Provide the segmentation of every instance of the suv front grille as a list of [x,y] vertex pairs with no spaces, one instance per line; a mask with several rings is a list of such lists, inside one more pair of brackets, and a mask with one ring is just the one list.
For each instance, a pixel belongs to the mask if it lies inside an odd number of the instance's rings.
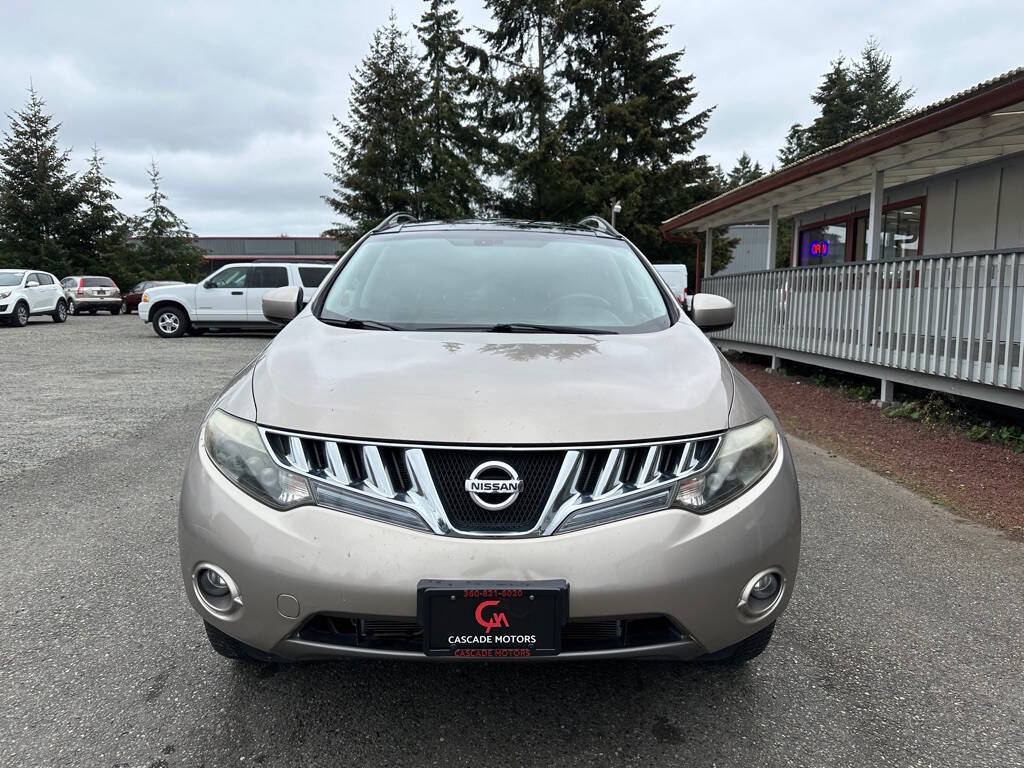
[[[473,450],[439,450],[427,449],[424,453],[442,505],[452,526],[459,531],[474,532],[524,532],[532,530],[536,525],[554,486],[558,472],[564,458],[564,452],[550,451],[484,452]],[[465,483],[476,467],[486,461],[500,461],[512,467],[522,482],[522,492],[511,505],[500,510],[488,510],[475,504],[465,489]]]
[[[512,450],[470,447],[426,447],[362,443],[264,428],[260,429],[269,452],[280,465],[313,479],[319,502],[331,508],[321,497],[323,487],[346,489],[334,497],[340,509],[357,514],[372,507],[375,517],[392,522],[398,517],[422,522],[435,534],[494,536],[550,535],[574,512],[585,506],[594,515],[617,504],[650,505],[650,511],[667,507],[675,481],[704,470],[716,454],[721,438],[715,435],[671,442],[613,447],[547,448]],[[502,509],[487,508],[508,499],[508,494],[476,494],[485,504],[477,505],[465,485],[479,465],[498,461],[513,469],[521,482],[519,496]],[[510,480],[507,470],[492,475],[482,471],[477,480]]]

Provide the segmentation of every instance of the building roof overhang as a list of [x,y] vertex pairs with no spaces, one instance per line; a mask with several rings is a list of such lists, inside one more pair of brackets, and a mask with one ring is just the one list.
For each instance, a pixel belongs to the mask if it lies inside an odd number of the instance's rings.
[[913,182],[920,179],[1024,151],[1024,68],[1020,68],[844,141],[690,209],[662,223],[660,229],[666,239],[685,237],[686,233],[736,224],[767,222],[771,206],[778,206],[778,217],[786,217],[870,193],[875,171],[882,171],[886,188]]

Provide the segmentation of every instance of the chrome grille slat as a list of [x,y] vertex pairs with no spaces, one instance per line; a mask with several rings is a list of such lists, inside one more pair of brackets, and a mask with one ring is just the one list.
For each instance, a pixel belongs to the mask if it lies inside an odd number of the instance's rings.
[[[568,516],[582,507],[613,503],[654,493],[663,493],[678,480],[703,469],[716,454],[722,439],[718,436],[607,447],[540,447],[517,450],[564,451],[553,487],[533,529],[511,533],[454,530],[445,512],[423,447],[349,441],[266,428],[260,430],[271,457],[283,467],[326,484],[415,511],[436,535],[503,537],[550,536]],[[449,449],[479,452],[481,464],[491,454],[510,449],[453,446]],[[584,477],[586,466],[592,466],[588,481]],[[393,481],[397,462],[399,475]],[[396,482],[409,488],[395,488]]]
[[638,487],[643,487],[650,484],[655,478],[655,474],[661,455],[661,446],[651,446],[648,450],[643,464],[638,475],[637,484]]
[[290,436],[288,440],[289,450],[289,461],[295,468],[304,473],[309,471],[309,467],[301,437]]
[[378,494],[387,498],[394,498],[395,492],[393,485],[384,464],[378,446],[366,445],[362,449],[363,460],[367,471],[367,482]]
[[331,441],[324,441],[324,445],[327,464],[325,471],[327,478],[341,485],[351,485],[351,477],[347,467],[342,457],[338,443]]

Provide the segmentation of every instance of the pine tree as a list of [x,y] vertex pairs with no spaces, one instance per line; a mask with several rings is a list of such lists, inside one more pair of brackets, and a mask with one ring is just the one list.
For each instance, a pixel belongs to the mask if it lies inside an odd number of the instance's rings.
[[727,183],[729,189],[735,188],[741,186],[757,179],[763,176],[764,172],[759,163],[753,161],[747,152],[743,151],[733,168],[729,173]]
[[816,151],[811,142],[808,130],[799,124],[793,124],[788,131],[784,146],[780,151],[778,157],[780,165],[785,166],[795,162]]
[[392,13],[388,24],[375,32],[369,51],[352,78],[348,121],[333,118],[335,129],[331,134],[333,170],[326,174],[333,184],[332,195],[322,197],[341,219],[330,233],[349,243],[391,213],[404,210],[419,216],[423,213],[423,195],[420,186],[424,175],[425,155],[421,132],[425,87],[417,59]]
[[58,147],[59,123],[54,123],[52,116],[44,112],[45,103],[34,89],[30,87],[28,102],[23,109],[8,116],[10,124],[0,147],[0,265],[31,267],[65,275],[70,265],[67,245],[73,234],[79,199],[76,177],[69,169],[70,152]]
[[891,59],[881,48],[877,40],[873,37],[868,39],[862,51],[860,60],[853,65],[852,75],[853,83],[859,99],[859,110],[856,120],[857,132],[869,130],[884,124],[900,116],[904,111],[914,93],[914,89],[902,89],[900,79],[893,80],[891,68]]
[[568,90],[568,106],[561,126],[569,152],[564,164],[581,188],[571,211],[572,219],[590,213],[607,211],[612,200],[620,200],[623,208],[616,225],[652,259],[662,261],[678,259],[679,248],[664,241],[657,227],[660,221],[718,193],[706,156],[690,157],[698,139],[704,134],[710,110],[690,113],[696,97],[692,75],[680,73],[682,51],[666,51],[667,28],[655,23],[655,12],[646,10],[641,0],[566,0],[564,21],[565,39],[565,63],[562,69]]
[[454,0],[427,0],[428,8],[416,29],[424,51],[422,58],[425,82],[425,102],[421,111],[422,125],[418,135],[426,153],[420,186],[422,195],[421,214],[427,218],[449,219],[464,218],[481,211],[487,202],[488,190],[481,178],[485,140],[471,114],[470,93],[474,90],[476,78],[467,65],[460,15],[453,5]]
[[196,237],[189,229],[186,223],[166,205],[167,196],[160,190],[160,173],[154,160],[147,171],[153,189],[147,197],[150,205],[132,222],[136,244],[135,261],[141,273],[152,279],[166,279],[192,281],[198,277],[203,258],[203,251],[195,243]]
[[113,182],[104,172],[104,159],[95,145],[86,170],[80,178],[78,188],[80,200],[73,250],[70,257],[72,273],[95,273],[113,277],[120,286],[137,276],[128,273],[127,242],[129,235],[129,221],[117,208],[115,204],[119,197],[113,188]]
[[821,85],[810,98],[820,109],[820,113],[809,128],[809,138],[816,151],[834,145],[851,137],[858,132],[858,119],[861,109],[861,100],[849,68],[844,58],[840,56],[831,62],[831,69],[825,73]]
[[492,99],[488,126],[497,140],[497,172],[502,178],[504,189],[497,204],[503,215],[533,219],[560,218],[570,195],[561,185],[569,176],[559,162],[563,153],[562,140],[559,129],[560,105],[564,85],[558,71],[563,54],[563,0],[487,0],[486,5],[493,17],[495,28],[484,33],[489,68],[494,80],[490,89]]

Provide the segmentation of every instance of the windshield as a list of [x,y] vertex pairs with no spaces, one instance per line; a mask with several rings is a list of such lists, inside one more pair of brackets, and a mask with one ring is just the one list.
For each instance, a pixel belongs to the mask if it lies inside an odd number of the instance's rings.
[[422,330],[435,329],[498,330],[495,326],[541,325],[547,330],[584,329],[607,333],[639,333],[666,329],[671,324],[663,296],[638,256],[622,241],[585,235],[494,231],[448,231],[373,236],[366,241],[346,264],[326,295],[320,315],[323,321],[368,321],[401,329]]
[[24,274],[23,272],[13,272],[15,273],[7,272],[8,273],[0,272],[0,286],[16,286],[20,285]]

